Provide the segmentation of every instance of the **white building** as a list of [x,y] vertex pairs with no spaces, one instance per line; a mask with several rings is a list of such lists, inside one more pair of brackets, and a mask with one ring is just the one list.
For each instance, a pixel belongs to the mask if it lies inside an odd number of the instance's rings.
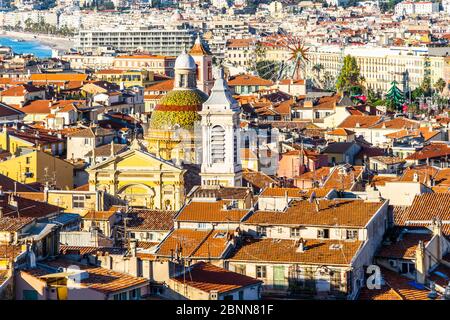
[[93,51],[103,47],[111,47],[115,49],[127,51],[142,50],[150,52],[152,54],[171,56],[177,56],[186,48],[192,47],[195,41],[196,34],[194,30],[186,26],[183,28],[157,28],[135,29],[127,29],[119,28],[98,30],[100,29],[81,30],[76,38],[76,48],[83,51]]
[[240,124],[239,117],[240,111],[238,103],[233,97],[226,82],[223,78],[223,70],[221,70],[219,76],[212,89],[210,97],[203,105],[201,113],[200,111],[202,128],[202,159],[201,174],[202,185],[221,185],[227,187],[241,186],[242,182],[242,168],[239,151],[240,141],[240,134],[239,136]]
[[395,16],[404,16],[416,14],[417,15],[424,15],[439,12],[439,2],[424,1],[416,2],[406,1],[398,3],[395,7]]

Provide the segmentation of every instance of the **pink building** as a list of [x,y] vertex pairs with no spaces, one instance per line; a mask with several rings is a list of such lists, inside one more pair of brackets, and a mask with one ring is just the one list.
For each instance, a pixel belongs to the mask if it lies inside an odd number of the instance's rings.
[[311,150],[302,149],[300,150],[293,150],[282,154],[279,164],[277,173],[279,177],[285,177],[288,179],[295,179],[304,173],[307,172],[316,170],[321,167],[327,166],[328,161],[326,155],[323,155]]

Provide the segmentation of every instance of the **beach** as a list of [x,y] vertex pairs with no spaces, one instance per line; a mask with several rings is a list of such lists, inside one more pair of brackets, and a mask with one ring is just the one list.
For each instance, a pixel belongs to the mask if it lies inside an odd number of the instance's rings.
[[5,37],[12,38],[20,40],[32,41],[36,41],[42,44],[51,48],[51,49],[55,49],[63,51],[68,50],[74,46],[74,41],[70,38],[61,37],[57,36],[40,34],[35,34],[23,32],[9,31],[2,31],[0,36]]

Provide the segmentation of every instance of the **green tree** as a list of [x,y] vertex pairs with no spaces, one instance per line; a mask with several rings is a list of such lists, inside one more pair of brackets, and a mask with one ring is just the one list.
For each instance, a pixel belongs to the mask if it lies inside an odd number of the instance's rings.
[[398,88],[398,84],[395,80],[391,82],[391,87],[388,91],[386,95],[386,100],[388,107],[392,110],[400,111],[405,101],[404,93]]
[[430,95],[431,93],[432,86],[430,77],[428,76],[426,76],[423,80],[420,86],[424,93],[424,95]]
[[446,83],[444,79],[440,78],[439,78],[434,85],[434,87],[438,93],[442,93],[446,85]]
[[336,86],[337,90],[344,95],[349,95],[361,92],[362,91],[364,78],[361,76],[359,67],[357,64],[355,57],[348,55],[344,59],[343,66],[339,75],[337,79]]
[[324,66],[321,64],[315,64],[312,68],[313,71],[317,74],[317,78],[320,79],[320,75],[323,70],[324,70]]

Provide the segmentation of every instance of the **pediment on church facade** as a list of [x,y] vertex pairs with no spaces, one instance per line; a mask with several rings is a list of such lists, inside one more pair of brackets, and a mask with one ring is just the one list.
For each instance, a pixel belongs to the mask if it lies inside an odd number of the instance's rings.
[[156,157],[146,152],[138,150],[130,150],[113,157],[115,158],[108,159],[88,169],[90,171],[114,169],[114,167],[118,170],[134,169],[144,171],[165,171],[180,172],[184,170],[182,169],[172,163]]

